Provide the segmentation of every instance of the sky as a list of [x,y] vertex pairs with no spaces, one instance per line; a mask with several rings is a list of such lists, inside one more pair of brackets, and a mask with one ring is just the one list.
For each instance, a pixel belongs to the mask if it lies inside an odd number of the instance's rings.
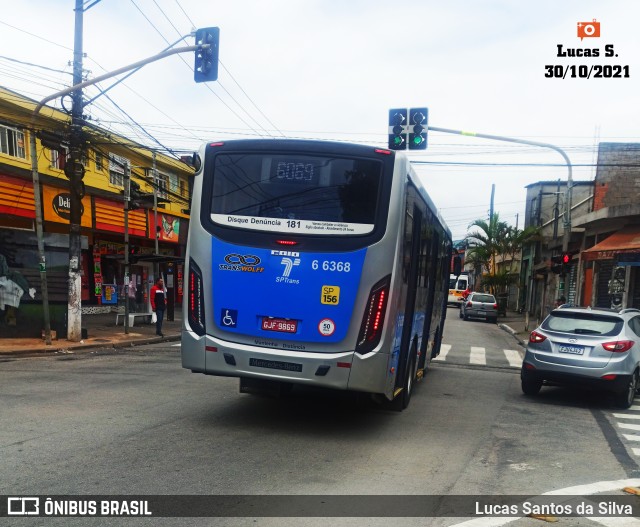
[[[433,0],[234,0],[86,0],[83,18],[83,66],[89,79],[154,55],[186,36],[179,45],[194,45],[193,29],[220,27],[219,77],[217,82],[194,83],[192,51],[149,64],[85,107],[85,114],[93,123],[164,151],[191,153],[204,141],[264,137],[282,137],[345,141],[386,147],[389,108],[429,107],[429,126],[552,144],[565,151],[573,165],[573,181],[594,180],[598,142],[640,142],[640,30],[640,3],[635,0],[452,0],[445,2]],[[495,211],[510,225],[524,227],[525,186],[543,180],[567,180],[568,170],[563,157],[551,149],[429,130],[427,150],[408,153],[427,190],[457,240],[463,238],[471,221],[488,218],[493,187]],[[76,0],[0,0],[0,85],[39,101],[71,85]],[[84,89],[86,101],[99,94],[97,87]],[[580,38],[578,32],[599,29],[600,35]],[[69,98],[53,100],[52,105],[71,107]],[[107,89],[114,81],[104,81],[98,86]],[[589,28],[577,29],[580,22],[590,22]],[[594,77],[598,71],[610,78]]]

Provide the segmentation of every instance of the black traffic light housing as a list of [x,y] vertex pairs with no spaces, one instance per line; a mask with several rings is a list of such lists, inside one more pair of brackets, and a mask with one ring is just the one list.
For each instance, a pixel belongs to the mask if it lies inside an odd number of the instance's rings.
[[427,147],[428,108],[411,108],[409,114],[409,141],[408,145],[410,150],[425,150]]
[[566,275],[567,272],[572,260],[573,256],[573,252],[563,252],[562,254],[551,257],[552,266],[551,267],[551,271],[556,274]]
[[129,256],[128,261],[131,265],[137,263],[138,259],[138,255],[140,254],[140,249],[138,246],[134,245],[130,245],[129,248]]
[[555,255],[557,256],[552,256],[551,259],[552,264],[550,270],[555,274],[561,274],[563,270],[562,261],[562,256],[560,255]]
[[389,128],[388,143],[388,148],[392,150],[406,150],[407,138],[406,128],[407,122],[407,108],[402,108],[400,109],[393,109],[389,110],[389,119],[388,124]]
[[[152,193],[142,192],[140,185],[136,182],[130,179],[130,198],[128,204],[125,204],[127,210],[148,209],[153,209],[154,205],[154,194]],[[170,200],[163,198],[156,198],[155,202],[158,204],[166,203],[170,203]],[[124,190],[120,192],[124,194]]]
[[[218,74],[219,40],[219,27],[211,27],[209,28],[203,28],[196,30],[195,44],[200,47],[195,51],[194,74],[194,78],[195,82],[205,82],[217,80]],[[209,46],[203,49],[204,44]]]

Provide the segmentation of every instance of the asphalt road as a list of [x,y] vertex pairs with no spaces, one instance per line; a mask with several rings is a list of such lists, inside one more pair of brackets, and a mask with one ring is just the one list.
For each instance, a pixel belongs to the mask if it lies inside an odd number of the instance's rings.
[[[609,416],[616,410],[602,394],[547,388],[534,400],[521,395],[517,368],[491,366],[489,358],[516,342],[495,325],[460,321],[451,309],[445,339],[451,347],[447,360],[434,363],[425,378],[417,386],[409,408],[399,414],[347,393],[298,390],[285,399],[271,399],[238,393],[238,380],[192,374],[180,367],[179,347],[166,344],[119,352],[89,352],[59,357],[24,358],[0,362],[0,495],[152,494],[243,495],[249,494],[342,495],[380,494],[415,495],[535,495],[553,490],[605,480],[620,480],[638,476],[637,464],[612,427]],[[426,518],[247,518],[81,519],[47,518],[38,523],[13,519],[15,525],[360,525],[452,525],[465,519]],[[488,365],[465,364],[464,345],[485,347]],[[517,525],[540,525],[528,518]]]

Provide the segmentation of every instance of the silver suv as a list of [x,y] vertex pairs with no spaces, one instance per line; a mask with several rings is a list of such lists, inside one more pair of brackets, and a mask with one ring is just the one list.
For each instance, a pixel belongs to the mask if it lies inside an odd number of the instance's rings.
[[640,309],[625,309],[620,311],[562,306],[549,314],[538,328],[530,334],[521,372],[522,391],[531,396],[538,394],[544,382],[564,384],[586,382],[598,385],[613,392],[617,407],[628,408],[632,405],[638,385],[640,366]]

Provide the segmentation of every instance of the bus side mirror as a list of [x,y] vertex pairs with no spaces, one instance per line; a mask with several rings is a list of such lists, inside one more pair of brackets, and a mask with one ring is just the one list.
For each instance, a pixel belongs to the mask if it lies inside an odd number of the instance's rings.
[[462,261],[460,257],[459,256],[455,256],[453,260],[453,273],[457,276],[461,275],[462,267]]

